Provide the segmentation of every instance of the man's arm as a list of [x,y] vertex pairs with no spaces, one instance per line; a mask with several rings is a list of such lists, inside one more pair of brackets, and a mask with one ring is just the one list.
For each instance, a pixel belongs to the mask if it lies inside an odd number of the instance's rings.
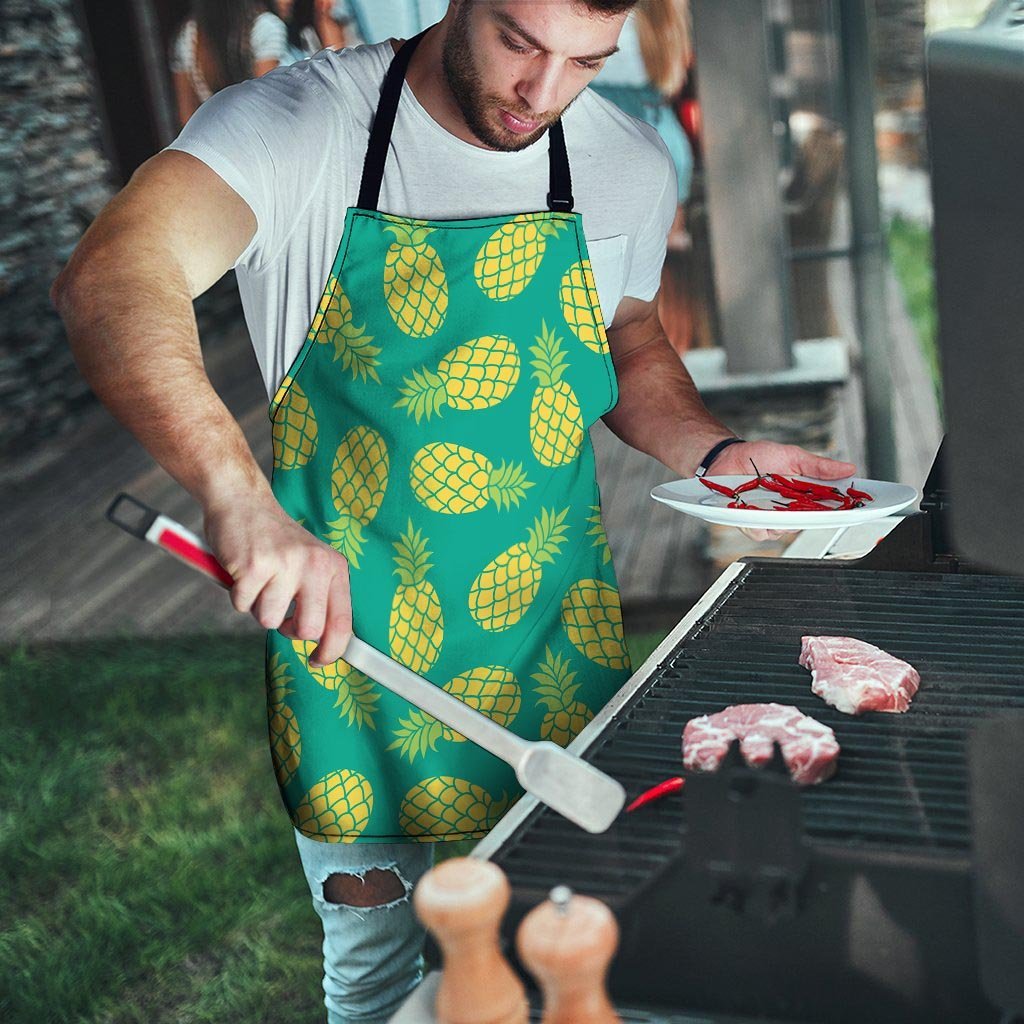
[[[341,656],[351,631],[347,563],[344,557],[297,525],[276,502],[239,426],[215,392],[205,372],[192,301],[230,269],[256,232],[256,218],[247,204],[200,160],[181,152],[167,150],[144,164],[89,228],[50,292],[64,323],[77,364],[98,397],[203,508],[207,539],[235,581],[231,599],[238,610],[252,613],[262,625],[302,639],[321,639],[316,661],[327,664]],[[293,599],[295,615],[285,618]]]
[[[607,336],[619,383],[619,401],[603,420],[626,443],[653,456],[681,477],[693,477],[701,459],[718,441],[736,435],[708,412],[686,368],[666,337],[658,313],[658,296],[649,302],[630,297],[622,298]],[[730,445],[714,462],[715,474],[752,474],[751,458],[763,472],[791,473],[823,479],[837,479],[855,472],[855,465],[818,456],[796,446],[764,441]]]

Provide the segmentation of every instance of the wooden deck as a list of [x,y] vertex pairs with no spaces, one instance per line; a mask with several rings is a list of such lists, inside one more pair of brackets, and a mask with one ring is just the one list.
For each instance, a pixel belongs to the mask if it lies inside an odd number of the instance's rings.
[[[102,408],[96,408],[72,435],[50,443],[28,459],[0,469],[0,486],[4,487],[3,533],[8,539],[7,586],[0,604],[0,638],[5,642],[93,637],[115,634],[259,633],[259,627],[249,618],[235,613],[224,593],[197,574],[115,529],[103,517],[115,494],[126,490],[199,531],[199,511],[189,497]],[[714,571],[703,561],[700,524],[649,499],[650,488],[672,476],[661,464],[623,444],[600,423],[593,432],[606,525],[617,569],[628,629],[662,629],[676,622],[711,581]],[[895,280],[887,292],[894,346],[893,367],[897,438],[903,462],[901,480],[921,484],[941,436],[934,394]],[[244,429],[262,465],[270,467],[270,443],[265,396],[243,324],[206,358],[211,379]],[[848,458],[862,459],[863,423],[857,379],[844,392],[839,436]],[[851,298],[842,274],[833,274],[832,286],[839,322],[850,323]]]
[[[199,531],[201,524],[196,504],[103,409],[97,406],[77,431],[37,452],[32,459],[5,469],[0,478],[8,503],[4,513],[4,535],[16,539],[8,561],[10,586],[0,603],[0,636],[7,642],[47,639],[78,639],[115,634],[168,634],[260,630],[253,620],[235,613],[224,593],[202,577],[112,526],[103,517],[115,494],[125,490]],[[270,467],[270,445],[265,396],[243,325],[207,358],[209,374],[233,414],[240,420],[263,466]]]

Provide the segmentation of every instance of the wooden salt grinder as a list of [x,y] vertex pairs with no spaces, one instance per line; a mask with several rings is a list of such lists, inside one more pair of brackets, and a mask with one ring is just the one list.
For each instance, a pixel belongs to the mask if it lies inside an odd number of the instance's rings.
[[523,920],[517,935],[517,950],[522,961],[536,979],[545,997],[542,1024],[620,1024],[620,1019],[609,999],[605,985],[605,977],[618,943],[618,926],[614,916],[605,904],[594,898],[574,894],[564,885],[553,889],[548,900],[534,908]]
[[441,863],[424,875],[414,891],[413,902],[418,917],[434,936],[443,953],[443,969],[436,997],[435,1010],[437,1024],[526,1024],[529,1015],[524,986],[501,953],[498,935],[500,922],[510,900],[510,886],[502,870],[489,862],[471,858],[454,858]]

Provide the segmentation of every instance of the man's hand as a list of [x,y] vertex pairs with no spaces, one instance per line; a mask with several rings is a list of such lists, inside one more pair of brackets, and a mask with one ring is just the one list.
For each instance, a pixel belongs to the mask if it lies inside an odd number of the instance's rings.
[[291,519],[272,496],[219,496],[217,503],[206,506],[204,526],[207,539],[219,560],[235,581],[230,597],[236,610],[251,614],[261,625],[294,639],[320,641],[309,660],[315,666],[330,664],[342,657],[352,633],[348,562],[345,557]]
[[[738,475],[755,476],[754,464],[763,475],[773,472],[789,476],[797,476],[825,480],[834,480],[852,476],[857,470],[853,463],[842,462],[816,455],[797,446],[767,441],[756,441],[730,445],[713,462],[708,471],[708,476]],[[776,539],[785,531],[753,529],[743,529],[743,533],[756,541]]]

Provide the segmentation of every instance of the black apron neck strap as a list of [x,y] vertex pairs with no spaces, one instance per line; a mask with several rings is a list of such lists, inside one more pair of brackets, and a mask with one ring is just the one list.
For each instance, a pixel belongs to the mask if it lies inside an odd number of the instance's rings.
[[407,69],[416,48],[426,33],[425,30],[404,43],[392,60],[383,82],[381,94],[371,131],[365,159],[358,202],[358,209],[377,211],[386,159],[398,106]]
[[571,189],[571,178],[562,122],[559,118],[548,129],[550,181],[547,202],[549,210],[559,212],[569,212],[573,210],[574,201]]
[[[416,48],[428,30],[426,29],[405,42],[393,58],[384,79],[379,102],[371,130],[365,158],[357,207],[361,209],[377,211],[386,160],[407,69]],[[562,124],[559,118],[548,130],[550,179],[547,200],[548,209],[557,212],[572,212],[574,202],[571,190],[571,177]]]

